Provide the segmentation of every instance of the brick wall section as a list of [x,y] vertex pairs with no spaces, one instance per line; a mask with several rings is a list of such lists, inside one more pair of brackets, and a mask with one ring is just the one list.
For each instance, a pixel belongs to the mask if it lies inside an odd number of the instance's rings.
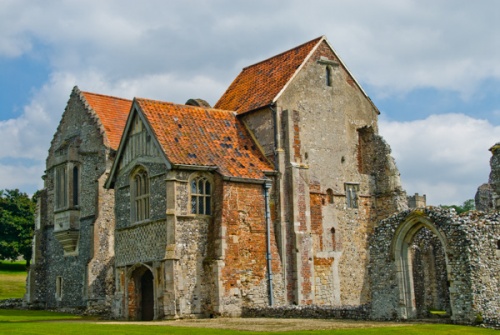
[[136,320],[138,319],[137,300],[137,292],[135,282],[135,280],[131,279],[128,284],[127,290],[128,296],[127,306],[128,310],[128,319],[131,320]]
[[[241,314],[241,307],[262,306],[268,306],[268,287],[266,277],[266,237],[265,204],[263,190],[263,186],[259,184],[249,184],[226,182],[222,182],[223,196],[221,219],[222,226],[225,231],[224,265],[220,279],[222,284],[223,292],[219,292],[225,305],[222,314],[235,315]],[[274,236],[274,230],[271,226],[271,246],[272,270],[274,277],[274,296],[278,303],[283,303],[283,286],[281,272],[281,264]]]
[[320,185],[310,185],[310,201],[311,223],[311,232],[315,235],[313,238],[313,244],[314,250],[319,251],[323,251],[323,220],[322,207],[325,200],[325,195],[320,192]]

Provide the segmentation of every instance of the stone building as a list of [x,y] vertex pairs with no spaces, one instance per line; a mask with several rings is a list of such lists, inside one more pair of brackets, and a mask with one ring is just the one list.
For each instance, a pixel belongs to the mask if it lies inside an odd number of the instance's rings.
[[46,162],[46,169],[44,178],[44,187],[41,191],[37,208],[33,246],[33,257],[28,276],[26,300],[31,306],[48,308],[63,307],[84,307],[109,308],[114,290],[114,192],[103,187],[110,170],[132,102],[128,100],[84,92],[75,87],[72,92],[65,111],[51,144]]
[[115,264],[116,286],[113,309],[115,316],[130,319],[150,319],[218,315],[239,315],[241,307],[247,304],[267,305],[268,299],[266,275],[266,246],[270,243],[271,265],[276,283],[275,299],[283,304],[281,264],[272,230],[266,232],[266,218],[270,213],[270,188],[275,174],[272,166],[262,154],[249,133],[233,112],[195,106],[182,105],[142,99],[135,99],[107,186],[115,189]]
[[[399,174],[387,144],[378,134],[378,110],[323,36],[242,70],[213,108],[201,99],[191,99],[183,105],[145,99],[123,100],[74,90],[49,151],[44,189],[39,204],[35,242],[35,259],[28,282],[27,303],[49,307],[91,307],[110,312],[117,318],[145,320],[182,317],[237,316],[256,309],[263,311],[274,306],[322,306],[330,309],[369,310],[372,318],[414,318],[430,304],[454,311],[458,320],[470,320],[471,311],[459,314],[456,301],[442,280],[413,306],[414,287],[400,288],[406,279],[416,280],[422,288],[449,264],[448,248],[442,253],[435,247],[444,233],[428,242],[427,237],[436,231],[433,224],[408,224],[407,196],[401,186]],[[409,274],[397,282],[397,272],[403,258],[429,275]],[[406,253],[408,243],[420,247],[418,251]],[[393,257],[390,245],[405,249]],[[454,290],[462,287],[455,281]]]

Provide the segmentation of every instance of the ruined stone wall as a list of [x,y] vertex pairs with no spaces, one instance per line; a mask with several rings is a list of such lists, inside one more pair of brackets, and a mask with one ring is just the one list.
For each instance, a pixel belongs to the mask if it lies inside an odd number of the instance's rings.
[[[482,319],[486,323],[492,325],[498,324],[500,303],[498,297],[500,280],[499,263],[500,217],[498,213],[488,214],[473,211],[459,216],[448,210],[437,208],[428,208],[402,212],[382,221],[375,231],[370,243],[370,276],[372,284],[372,318],[381,319],[412,318],[411,311],[417,306],[411,306],[410,297],[416,293],[414,288],[404,287],[400,274],[412,266],[410,258],[405,258],[403,249],[399,250],[398,246],[404,245],[404,240],[413,239],[421,227],[429,228],[440,239],[446,258],[451,317],[454,322],[470,324]],[[420,278],[413,277],[413,281]]]
[[[112,233],[114,225],[113,212],[113,192],[100,188],[107,165],[108,149],[104,146],[100,128],[95,115],[87,110],[81,99],[79,91],[74,89],[49,150],[44,186],[41,201],[43,205],[36,232],[35,251],[39,256],[35,260],[30,276],[35,285],[30,285],[30,290],[36,294],[30,294],[28,303],[43,307],[85,307],[92,301],[94,306],[106,310],[109,306],[108,294],[113,290],[113,279],[111,274],[107,271],[113,262],[113,240]],[[55,210],[54,189],[55,168],[65,166],[68,174],[67,207]],[[77,167],[79,173],[77,203],[74,203],[73,177],[70,172],[73,166]],[[56,298],[56,277],[61,277],[62,288],[60,297]],[[64,234],[73,236],[69,247],[61,244],[66,242]],[[100,202],[99,198],[104,198],[105,202]],[[97,261],[103,265],[96,265]]]
[[490,164],[491,170],[489,177],[489,182],[484,184],[479,187],[476,193],[475,198],[475,204],[477,210],[485,211],[489,211],[500,210],[500,143],[496,143],[490,150],[492,152],[492,156],[490,160]]

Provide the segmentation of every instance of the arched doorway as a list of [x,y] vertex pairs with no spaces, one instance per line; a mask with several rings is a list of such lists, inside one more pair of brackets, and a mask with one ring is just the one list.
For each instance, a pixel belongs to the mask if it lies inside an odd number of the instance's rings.
[[146,265],[140,265],[132,270],[129,278],[127,291],[128,297],[128,318],[132,320],[136,320],[149,321],[154,319],[154,279],[152,271]]
[[417,318],[426,318],[430,316],[437,315],[443,317],[451,314],[450,301],[450,296],[448,286],[448,272],[446,266],[446,256],[440,240],[428,228],[423,227],[415,235],[412,242],[411,252],[410,256],[412,260],[414,290],[415,294],[415,302],[417,314]]
[[451,309],[448,274],[447,273],[448,265],[446,237],[439,231],[433,223],[423,216],[414,216],[409,218],[396,229],[392,243],[392,254],[394,258],[399,286],[399,317],[405,319],[423,318],[428,317],[429,310],[443,310],[451,315]]

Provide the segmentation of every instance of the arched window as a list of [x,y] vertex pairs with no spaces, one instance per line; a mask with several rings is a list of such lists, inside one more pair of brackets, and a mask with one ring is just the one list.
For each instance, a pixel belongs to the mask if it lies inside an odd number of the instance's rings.
[[191,180],[190,184],[191,200],[191,214],[211,215],[211,184],[209,180],[205,177],[200,176]]
[[132,210],[133,208],[132,219],[136,222],[143,221],[149,219],[150,206],[149,205],[149,179],[146,171],[142,169],[135,173],[133,179],[133,183],[131,192],[132,198]]

